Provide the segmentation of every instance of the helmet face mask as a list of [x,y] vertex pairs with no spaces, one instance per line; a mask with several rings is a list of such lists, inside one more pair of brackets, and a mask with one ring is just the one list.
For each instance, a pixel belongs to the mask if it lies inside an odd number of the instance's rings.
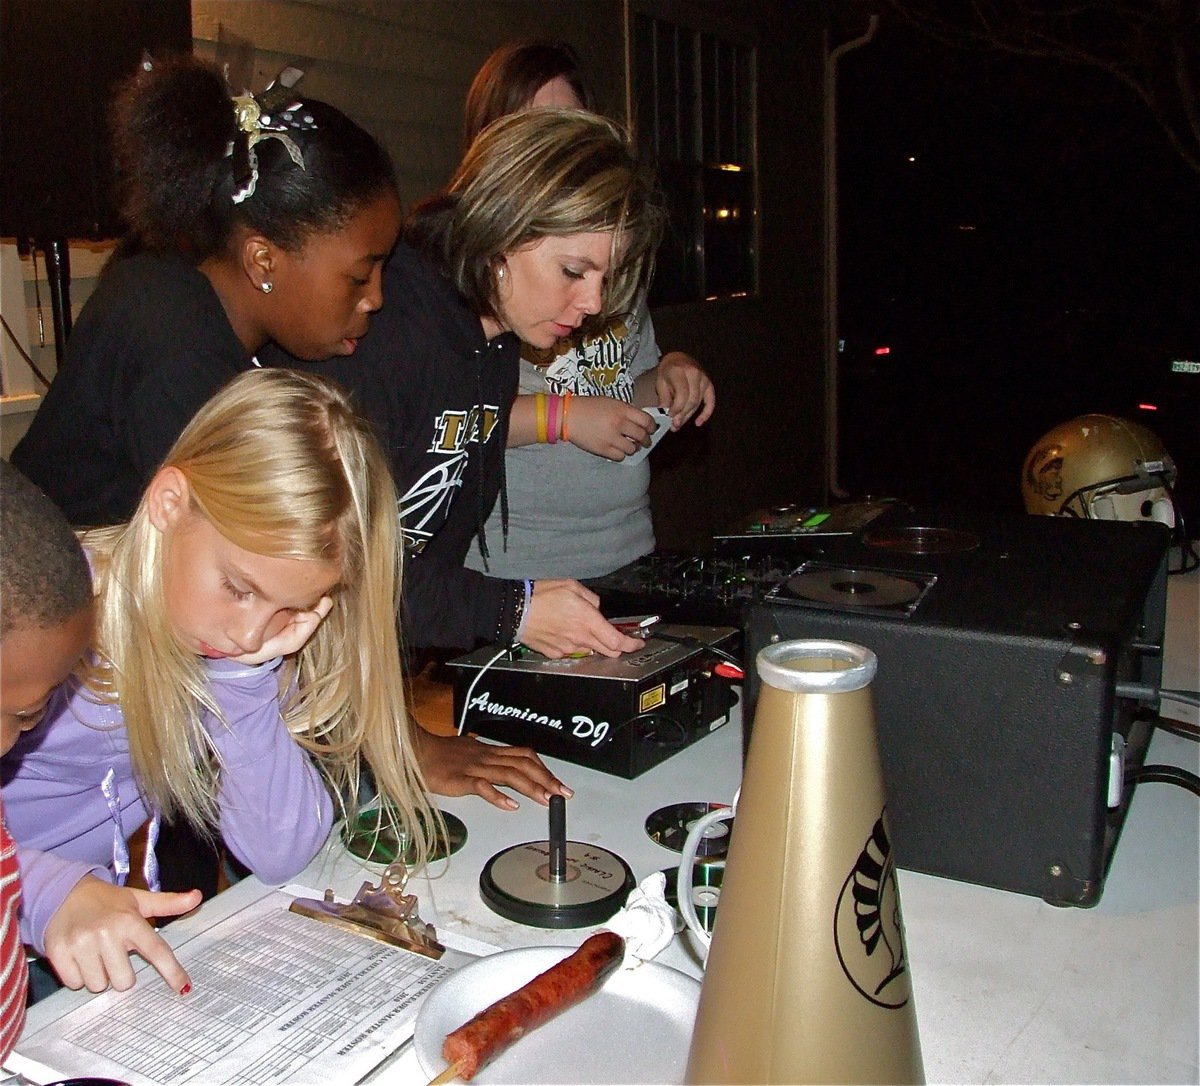
[[1177,521],[1171,492],[1176,476],[1176,466],[1156,435],[1146,427],[1109,415],[1089,414],[1075,418],[1052,429],[1035,443],[1023,463],[1021,484],[1026,511],[1034,514],[1074,516],[1079,518],[1132,521],[1154,520],[1173,528]]
[[1140,520],[1155,520],[1174,528],[1174,506],[1167,491],[1160,485],[1149,484],[1146,488],[1129,495],[1116,490],[1097,490],[1089,502],[1089,515],[1096,519],[1133,521]]

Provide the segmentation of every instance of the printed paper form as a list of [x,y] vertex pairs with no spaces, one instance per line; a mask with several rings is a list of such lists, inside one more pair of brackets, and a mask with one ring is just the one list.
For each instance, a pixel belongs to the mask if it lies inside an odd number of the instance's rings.
[[411,1036],[422,997],[440,980],[475,956],[449,948],[438,962],[288,911],[294,896],[321,896],[297,887],[271,891],[175,949],[191,977],[194,991],[184,998],[172,993],[149,966],[141,967],[135,987],[124,994],[108,991],[22,1039],[17,1052],[65,1074],[108,1075],[138,1086],[175,1086],[181,1084],[353,1083],[361,1079]]

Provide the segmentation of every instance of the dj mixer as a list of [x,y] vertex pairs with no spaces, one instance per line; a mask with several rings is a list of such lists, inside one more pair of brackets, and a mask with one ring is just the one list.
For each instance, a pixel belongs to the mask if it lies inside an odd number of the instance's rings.
[[523,647],[498,653],[490,646],[449,662],[454,675],[455,717],[462,730],[555,756],[626,778],[634,778],[728,722],[736,697],[717,665],[729,656],[729,645],[739,631],[731,627],[661,623],[647,632],[643,649],[612,659],[599,655],[552,660]]
[[744,627],[748,607],[759,603],[805,560],[821,557],[827,550],[859,536],[865,527],[887,524],[904,508],[894,502],[882,500],[831,506],[784,505],[755,512],[724,534],[715,536],[711,553],[700,556],[659,551],[630,563],[608,575],[586,582],[601,598],[601,608],[607,616],[651,612],[659,615],[664,621]]
[[742,627],[745,608],[761,600],[768,592],[786,578],[795,565],[791,560],[767,556],[744,555],[735,557],[693,556],[656,551],[621,568],[606,576],[588,581],[587,585],[601,596],[601,610],[608,616],[647,613],[658,614],[664,621]]

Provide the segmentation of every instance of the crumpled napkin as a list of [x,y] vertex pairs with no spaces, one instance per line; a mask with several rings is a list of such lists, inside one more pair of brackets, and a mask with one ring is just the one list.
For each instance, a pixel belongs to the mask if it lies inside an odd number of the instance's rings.
[[668,946],[675,934],[682,929],[682,921],[677,911],[665,899],[666,878],[662,872],[655,872],[643,880],[639,886],[630,892],[625,905],[605,924],[606,928],[625,938],[625,955],[622,968],[633,968],[655,957]]

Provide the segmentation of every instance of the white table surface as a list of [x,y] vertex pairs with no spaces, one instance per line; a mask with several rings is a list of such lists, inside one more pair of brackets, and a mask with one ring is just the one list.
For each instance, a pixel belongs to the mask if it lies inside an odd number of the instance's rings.
[[[1200,821],[1197,797],[1176,786],[1145,782],[1137,787],[1100,902],[1092,909],[1056,908],[1035,898],[903,870],[898,877],[923,1059],[928,1081],[951,1083],[1197,1083],[1200,1011],[1200,948],[1198,944]],[[643,830],[647,814],[664,805],[689,801],[732,801],[740,770],[740,725],[736,720],[631,782],[549,758],[553,770],[577,791],[568,807],[567,838],[603,845],[627,860],[639,881],[653,871],[675,866],[678,855],[652,841]],[[434,866],[431,879],[410,882],[426,921],[499,947],[579,943],[580,931],[531,928],[507,921],[491,911],[478,894],[478,874],[491,855],[515,843],[547,838],[546,811],[528,800],[510,814],[472,798],[440,802],[468,826],[468,842],[448,861]],[[1170,579],[1163,688],[1197,689],[1200,670],[1200,577],[1194,573]],[[329,886],[344,900],[380,869],[365,868],[333,842],[296,881],[320,891]],[[1154,736],[1147,760],[1199,771],[1198,744],[1160,731]],[[166,932],[213,921],[261,888],[248,878]],[[684,934],[658,960],[696,975],[702,973],[696,949]],[[29,1026],[34,1029],[83,997],[61,992],[31,1009]],[[411,1051],[379,1081],[425,1083]],[[1198,711],[1174,703],[1163,705],[1167,715],[1200,723]]]

